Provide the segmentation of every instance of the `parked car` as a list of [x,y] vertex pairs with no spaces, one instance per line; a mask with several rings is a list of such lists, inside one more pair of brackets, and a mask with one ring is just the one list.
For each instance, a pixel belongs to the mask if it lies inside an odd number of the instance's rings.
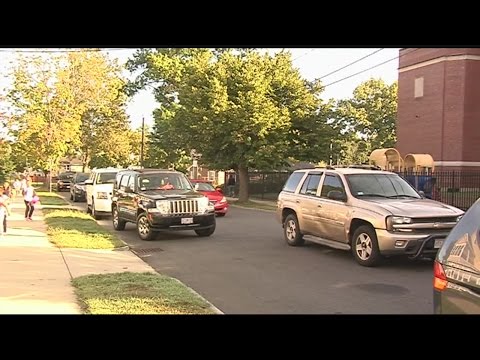
[[199,237],[208,237],[214,233],[216,226],[214,207],[207,197],[194,189],[185,174],[177,171],[158,169],[137,169],[117,172],[111,209],[114,229],[118,231],[124,230],[127,222],[135,223],[140,240],[153,240],[159,231],[193,230]]
[[112,194],[116,176],[119,170],[115,168],[101,168],[92,170],[89,179],[85,180],[86,191],[87,213],[91,214],[93,218],[97,219],[103,215],[111,215]]
[[90,174],[89,173],[85,173],[79,172],[81,173],[75,173],[75,174],[72,179],[70,189],[70,199],[74,202],[82,201],[86,201],[86,190],[85,181],[89,178]]
[[480,199],[478,199],[468,210],[448,236],[444,244],[438,253],[434,266],[433,299],[434,309],[434,313],[439,314],[480,314]]
[[229,205],[226,198],[223,193],[223,191],[219,188],[215,188],[210,181],[197,179],[190,179],[196,190],[207,196],[210,201],[214,204],[215,212],[216,216],[222,217],[226,215],[228,211]]
[[460,209],[426,198],[420,194],[406,181],[398,175],[387,171],[364,169],[355,167],[341,168],[327,168],[297,170],[292,173],[278,197],[277,206],[277,218],[282,225],[286,242],[292,246],[302,245],[307,240],[336,248],[352,251],[355,260],[362,266],[374,266],[379,264],[382,258],[392,256],[407,256],[413,259],[424,257],[434,259],[448,234],[464,213]]
[[57,178],[56,187],[57,191],[60,192],[66,190],[70,190],[71,186],[72,179],[75,173],[73,172],[63,172],[65,173],[60,173]]

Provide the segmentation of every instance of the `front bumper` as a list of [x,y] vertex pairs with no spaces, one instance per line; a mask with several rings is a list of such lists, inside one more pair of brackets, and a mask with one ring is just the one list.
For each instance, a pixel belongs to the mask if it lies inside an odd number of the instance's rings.
[[[152,230],[157,231],[188,230],[196,230],[207,229],[212,227],[216,225],[214,212],[209,213],[200,215],[195,215],[169,216],[165,216],[155,213],[148,212],[147,216],[150,226]],[[186,218],[192,218],[192,223],[188,224],[182,224],[182,219]]]
[[431,257],[435,256],[445,240],[449,232],[440,232],[432,234],[417,234],[395,233],[389,232],[385,230],[378,229],[376,230],[379,248],[382,255],[390,256],[397,255],[406,255],[413,259],[423,256]]
[[215,204],[214,209],[216,214],[226,214],[228,210],[228,203],[217,203],[219,204]]

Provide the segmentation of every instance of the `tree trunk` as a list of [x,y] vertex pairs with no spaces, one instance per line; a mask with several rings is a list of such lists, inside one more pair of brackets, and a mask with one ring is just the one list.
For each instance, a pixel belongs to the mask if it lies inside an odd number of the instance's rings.
[[239,202],[244,202],[248,201],[249,197],[248,187],[249,187],[248,167],[244,166],[245,165],[241,165],[238,167],[239,175]]

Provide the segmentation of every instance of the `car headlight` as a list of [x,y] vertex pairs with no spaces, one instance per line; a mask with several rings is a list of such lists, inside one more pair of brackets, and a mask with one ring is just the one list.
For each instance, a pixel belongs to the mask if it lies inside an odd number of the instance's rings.
[[170,210],[170,202],[167,200],[157,200],[156,203],[156,208],[163,214],[168,214]]
[[463,217],[463,215],[461,215],[457,217],[456,222],[458,223]]
[[227,200],[225,196],[221,198],[223,199],[220,200],[221,203],[227,202]]
[[213,203],[209,201],[208,197],[204,196],[204,197],[198,199],[198,209],[200,213],[206,213],[204,212],[214,211],[214,207]]
[[388,216],[386,219],[386,229],[390,231],[394,231],[394,225],[410,224],[412,223],[412,219],[410,217],[394,216]]

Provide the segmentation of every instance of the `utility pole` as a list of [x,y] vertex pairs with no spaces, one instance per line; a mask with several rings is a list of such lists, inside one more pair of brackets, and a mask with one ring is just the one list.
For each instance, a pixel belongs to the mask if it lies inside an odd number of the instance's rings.
[[144,168],[144,118],[142,115],[142,126],[141,141],[141,145],[140,162],[140,167],[143,168]]

